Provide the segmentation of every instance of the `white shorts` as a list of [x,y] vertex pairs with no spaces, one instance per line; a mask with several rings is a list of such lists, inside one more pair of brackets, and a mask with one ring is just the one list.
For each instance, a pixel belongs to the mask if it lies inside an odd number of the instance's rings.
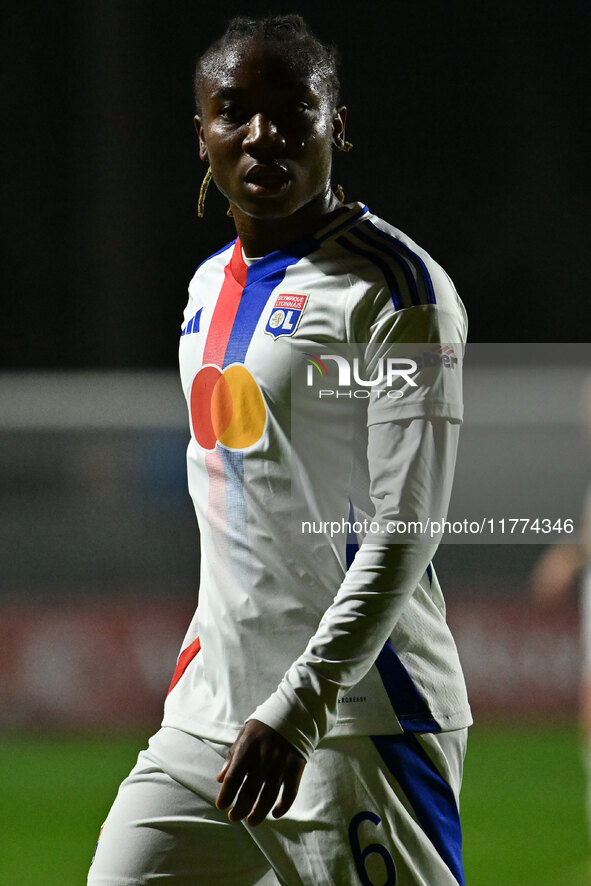
[[244,822],[232,823],[214,806],[220,786],[215,779],[228,749],[171,728],[163,728],[152,739],[128,778],[123,782],[102,830],[88,878],[88,886],[144,886],[157,883],[172,886],[344,886],[464,886],[458,801],[467,730],[436,734],[337,738],[322,742],[306,766],[296,801],[288,813],[277,821],[270,817],[253,829]]

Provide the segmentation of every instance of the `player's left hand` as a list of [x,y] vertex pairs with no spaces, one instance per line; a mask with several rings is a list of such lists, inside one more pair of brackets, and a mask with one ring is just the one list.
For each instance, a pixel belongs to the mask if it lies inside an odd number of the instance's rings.
[[[245,818],[251,827],[261,823],[273,806],[273,818],[279,818],[289,810],[295,799],[306,761],[292,745],[272,728],[254,718],[246,722],[228,753],[225,765],[217,777],[217,781],[223,783],[216,804],[219,810],[229,809],[228,818],[232,821],[239,821]],[[280,792],[281,798],[275,803]]]

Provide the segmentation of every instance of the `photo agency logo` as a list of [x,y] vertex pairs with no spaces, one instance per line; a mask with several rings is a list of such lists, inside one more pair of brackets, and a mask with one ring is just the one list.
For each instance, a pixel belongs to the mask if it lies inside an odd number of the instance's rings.
[[[385,356],[372,360],[341,353],[322,353],[318,355],[306,352],[301,355],[306,362],[306,387],[313,389],[318,399],[367,399],[373,394],[377,398],[400,399],[423,383],[429,383],[430,379],[419,374],[425,370],[456,370],[459,361],[452,345],[425,345],[423,350],[410,356]],[[400,353],[400,345],[395,348]]]
[[307,363],[306,386],[315,390],[318,399],[334,398],[359,399],[369,398],[372,391],[376,397],[386,396],[392,399],[399,399],[404,396],[405,388],[415,388],[419,385],[412,376],[418,372],[417,362],[411,358],[387,357],[379,358],[372,370],[370,378],[364,378],[365,371],[359,357],[351,357],[333,353],[324,353],[317,356],[305,352],[302,356]]
[[452,372],[458,365],[458,359],[451,345],[436,344],[421,346],[422,350],[409,356],[400,356],[401,348],[396,345],[397,357],[390,354],[371,360],[344,353],[322,353],[318,355],[306,352],[301,355],[306,364],[306,388],[312,389],[318,399],[367,399],[373,394],[376,398],[385,397],[398,400],[423,383],[429,384],[430,378],[423,371],[444,369]]

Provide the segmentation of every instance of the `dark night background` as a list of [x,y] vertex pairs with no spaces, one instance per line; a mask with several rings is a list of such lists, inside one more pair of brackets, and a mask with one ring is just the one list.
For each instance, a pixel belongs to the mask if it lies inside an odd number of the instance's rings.
[[204,168],[197,157],[193,127],[192,72],[196,58],[235,13],[301,11],[323,39],[336,42],[342,50],[343,101],[349,106],[348,135],[356,150],[336,160],[336,175],[350,200],[360,200],[422,244],[450,273],[469,310],[471,341],[587,341],[590,314],[587,209],[588,38],[586,1],[487,3],[472,0],[375,3],[194,2],[63,0],[51,4],[24,2],[13,6],[5,26],[2,145],[5,164],[2,365],[6,368],[170,368],[175,365],[180,322],[189,278],[198,263],[234,236],[222,199],[211,189],[203,223],[196,219],[197,195]]

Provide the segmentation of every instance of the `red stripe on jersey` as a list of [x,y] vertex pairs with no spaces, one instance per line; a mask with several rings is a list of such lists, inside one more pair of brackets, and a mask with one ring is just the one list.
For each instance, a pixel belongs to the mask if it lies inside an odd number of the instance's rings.
[[246,280],[248,267],[243,260],[241,242],[237,239],[230,260],[224,270],[224,280],[214,310],[204,348],[203,359],[203,365],[212,364],[222,368],[228,343]]
[[[207,514],[207,525],[213,533],[220,533],[220,544],[225,544],[227,523],[226,492],[226,475],[224,465],[218,448],[205,454],[205,464],[209,479],[209,488]],[[223,562],[227,563],[229,561],[224,557]]]
[[198,636],[191,644],[182,651],[179,657],[175,671],[167,694],[169,694],[179,681],[183,675],[191,661],[195,658],[201,648],[200,638]]
[[226,472],[219,447],[205,454],[205,464],[209,480],[206,522],[208,529],[216,538],[216,554],[211,560],[209,567],[213,586],[222,587],[232,580],[231,569],[231,559],[228,541],[227,500],[227,483]]

